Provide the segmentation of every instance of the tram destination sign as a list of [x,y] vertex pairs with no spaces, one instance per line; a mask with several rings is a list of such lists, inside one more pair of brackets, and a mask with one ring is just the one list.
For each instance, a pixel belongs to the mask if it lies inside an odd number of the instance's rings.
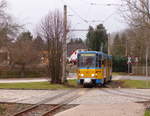
[[81,56],[96,56],[96,54],[81,54]]

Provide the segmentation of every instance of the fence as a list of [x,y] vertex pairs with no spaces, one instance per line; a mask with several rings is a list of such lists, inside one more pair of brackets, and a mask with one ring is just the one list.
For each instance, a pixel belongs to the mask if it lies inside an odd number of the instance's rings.
[[[146,75],[146,67],[144,66],[132,66],[132,73],[136,75]],[[148,68],[148,74],[150,77],[150,65]]]

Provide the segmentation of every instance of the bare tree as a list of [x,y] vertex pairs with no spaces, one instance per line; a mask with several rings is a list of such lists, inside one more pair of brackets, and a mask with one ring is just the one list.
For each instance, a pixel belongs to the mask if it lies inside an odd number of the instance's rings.
[[15,65],[16,65],[20,66],[21,77],[24,77],[25,70],[26,66],[29,66],[33,64],[38,64],[40,60],[39,53],[36,49],[35,50],[34,44],[32,40],[32,36],[28,36],[29,34],[29,32],[22,32],[24,33],[20,34],[24,36],[19,36],[19,37],[16,42],[12,44],[10,48],[11,48],[10,51],[11,62]]
[[[150,48],[149,47],[150,41],[150,9],[150,5],[149,0],[122,0],[124,7],[122,7],[121,11],[123,15],[123,17],[129,25],[130,27],[129,31],[127,33],[130,46],[128,45],[130,49],[131,54],[135,54],[142,57],[141,58],[141,59],[145,60],[144,56],[145,58],[146,49]],[[132,47],[132,48],[130,47],[131,45]]]
[[4,20],[6,16],[7,18],[7,15],[5,11],[5,10],[7,7],[7,2],[5,0],[1,0],[0,3],[0,17],[1,21],[3,18]]
[[63,18],[62,13],[58,12],[60,11],[56,11],[54,12],[49,12],[49,13],[43,20],[40,26],[42,38],[44,38],[45,39],[47,44],[48,58],[48,70],[49,76],[51,79],[51,83],[61,83],[62,73],[62,60],[63,50],[62,46],[64,37],[64,31]]
[[149,9],[150,7],[149,0],[122,0],[122,1],[124,5],[124,7],[121,7],[121,11],[123,15],[123,16],[129,25],[138,28],[136,27],[140,28],[138,27],[142,28],[146,28],[150,29],[150,9]]
[[21,26],[17,25],[19,24],[14,23],[14,22],[11,16],[6,13],[7,3],[5,0],[1,0],[0,3],[0,48],[4,46],[4,47],[8,47],[8,45],[18,33],[19,30]]

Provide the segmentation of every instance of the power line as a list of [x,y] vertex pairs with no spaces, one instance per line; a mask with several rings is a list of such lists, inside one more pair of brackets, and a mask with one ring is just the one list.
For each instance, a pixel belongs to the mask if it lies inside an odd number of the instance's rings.
[[[87,20],[82,17],[72,8],[70,7],[72,6],[67,5],[70,10],[75,14],[76,14],[76,17],[77,15],[80,19],[86,23],[89,23]],[[63,2],[61,3],[67,4],[63,1],[65,0],[61,0]]]
[[92,23],[97,22],[103,22],[103,20],[90,20],[92,21],[88,20],[88,22],[94,22]]
[[[86,23],[90,25],[89,23],[94,23],[99,22],[104,23],[111,17],[115,14],[114,12],[104,19],[102,20],[87,20],[77,13],[71,6],[67,5],[70,10],[79,18]],[[122,4],[118,4],[112,3],[104,4],[94,3],[90,3],[86,1],[84,0],[84,2],[86,2],[88,4],[89,3],[89,5],[95,5],[108,6],[124,6]],[[60,1],[64,4],[65,4],[67,3],[63,0]],[[77,30],[73,30],[71,31],[76,31],[81,30],[79,29],[75,29]],[[81,29],[82,30],[80,31],[85,31],[85,29]]]
[[103,24],[104,23],[111,17],[115,14],[117,13],[114,12],[111,14],[103,20]]
[[90,5],[94,5],[105,6],[109,6],[107,7],[112,6],[124,6],[121,4],[110,3],[104,4],[94,3],[90,3]]
[[88,31],[88,29],[70,29],[72,30],[68,30],[71,31]]
[[73,12],[82,20],[87,23],[88,23],[88,21],[82,17],[73,9],[69,6],[68,6],[72,12]]
[[[89,1],[87,0],[79,0],[83,2],[81,3],[85,3],[83,4],[88,6],[88,10],[87,11],[86,16],[90,16],[89,17],[91,16],[91,11],[92,13],[93,6],[91,6]],[[91,25],[93,21],[88,21],[89,23],[89,25]]]
[[88,1],[84,0],[81,0],[82,2],[87,4],[90,5]]
[[88,19],[88,22],[93,22],[91,23],[99,22],[104,23],[111,17],[116,13],[114,12],[111,14],[103,20],[93,20],[89,21]]

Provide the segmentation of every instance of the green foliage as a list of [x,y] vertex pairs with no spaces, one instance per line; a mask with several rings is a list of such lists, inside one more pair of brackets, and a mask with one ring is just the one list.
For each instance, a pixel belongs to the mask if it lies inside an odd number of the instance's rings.
[[113,56],[113,72],[128,72],[127,69],[128,71],[127,58],[125,56],[126,52],[125,54],[126,50],[126,39],[127,39],[125,34],[122,34],[121,36],[118,34],[117,33],[114,39],[113,45],[112,46],[112,50],[111,52]]
[[127,58],[119,56],[113,56],[113,72],[127,72],[128,65],[127,64]]
[[113,56],[125,56],[126,44],[126,36],[124,33],[120,38],[119,34],[116,34],[115,39],[114,37],[114,41],[112,47],[112,51],[111,51]]
[[26,31],[28,32],[22,32],[17,39],[19,41],[28,41],[26,40],[31,41],[32,41],[33,37],[31,33],[32,32]]
[[74,39],[70,39],[69,45],[70,44],[75,43],[73,44],[78,43],[76,44],[84,43],[82,39],[80,38],[76,38]]
[[150,116],[150,110],[146,110],[144,116]]
[[91,25],[89,28],[89,30],[87,34],[86,44],[88,48],[94,51],[100,51],[101,49],[102,48],[103,48],[103,52],[107,53],[108,52],[107,49],[108,38],[105,27],[104,28],[103,24],[99,24],[96,28],[95,30]]

